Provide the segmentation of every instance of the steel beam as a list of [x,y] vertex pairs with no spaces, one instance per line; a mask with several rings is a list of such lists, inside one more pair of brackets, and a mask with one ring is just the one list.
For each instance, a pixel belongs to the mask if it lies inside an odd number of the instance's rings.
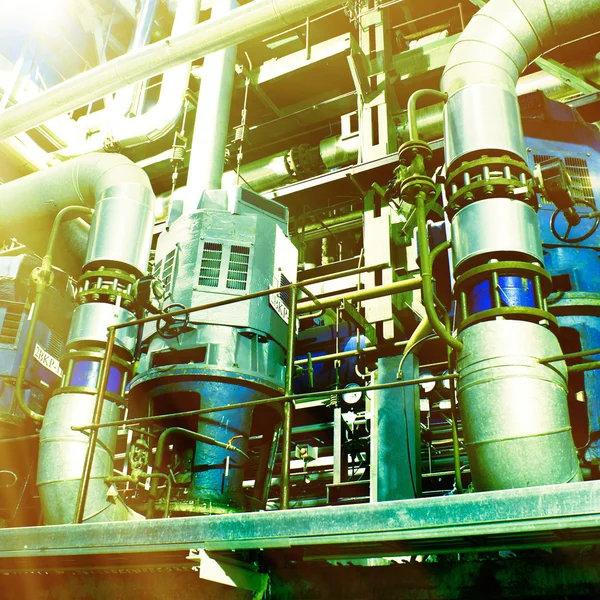
[[187,553],[191,547],[210,551],[259,550],[278,549],[278,553],[303,551],[304,559],[338,558],[352,556],[389,556],[413,554],[432,554],[578,545],[600,542],[600,481],[589,482],[429,498],[337,507],[330,507],[144,521],[20,528],[0,530],[0,571],[7,571],[17,563],[37,557],[39,566],[55,557],[79,557],[79,561],[98,564],[98,555],[108,556],[101,562],[108,563],[143,553],[148,561],[157,560],[160,554]]
[[600,88],[596,84],[592,83],[580,75],[573,69],[569,68],[553,59],[540,57],[534,61],[542,70],[559,79],[577,91],[583,94],[591,94],[599,92]]

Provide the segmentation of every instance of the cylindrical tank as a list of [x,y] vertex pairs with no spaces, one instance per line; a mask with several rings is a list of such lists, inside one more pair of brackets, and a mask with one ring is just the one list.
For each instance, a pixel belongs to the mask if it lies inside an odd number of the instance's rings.
[[457,367],[460,374],[457,390],[466,447],[470,462],[474,486],[477,491],[494,490],[560,483],[582,480],[572,435],[567,405],[567,371],[564,362],[540,364],[537,359],[561,354],[561,349],[555,336],[551,331],[534,323],[514,320],[497,320],[478,323],[464,330],[459,337],[464,346],[458,357]]

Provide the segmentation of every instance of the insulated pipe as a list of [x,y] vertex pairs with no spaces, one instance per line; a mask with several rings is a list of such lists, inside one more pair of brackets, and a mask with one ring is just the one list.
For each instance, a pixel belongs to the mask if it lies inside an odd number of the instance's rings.
[[92,69],[53,87],[39,97],[10,108],[0,115],[0,141],[36,126],[50,118],[77,108],[133,83],[149,78],[182,64],[254,38],[270,34],[277,30],[297,23],[316,13],[324,11],[340,4],[340,0],[255,0],[222,17],[198,24],[189,31],[147,46],[136,52],[122,56]]
[[[520,320],[501,319],[478,322],[463,329],[458,338],[464,347],[458,349],[457,368],[459,372],[458,399],[462,412],[464,436],[476,490],[490,490],[580,481],[581,475],[568,417],[566,369],[564,363],[555,364],[553,369],[541,369],[537,359],[553,354],[559,345],[554,333],[539,324]],[[515,85],[523,69],[541,54],[561,44],[597,31],[600,12],[600,1],[589,0],[491,0],[470,22],[451,51],[441,82],[441,89],[449,95],[445,110],[445,160],[449,172],[458,162],[496,155],[525,160],[524,141]],[[466,215],[466,225],[472,228],[471,240],[480,246],[488,245],[482,259],[490,260],[509,249],[510,237],[527,227],[525,215],[518,217],[504,239],[495,242],[493,234],[485,235],[485,226],[497,225],[487,207],[504,202],[503,197],[472,201],[453,218],[452,226]],[[539,231],[535,228],[521,251],[535,261]],[[474,210],[478,219],[468,219]]]
[[525,159],[525,151],[516,88],[517,81],[524,68],[542,54],[559,45],[596,32],[600,18],[600,2],[593,0],[490,0],[471,20],[450,53],[441,81],[441,90],[449,95],[445,113],[446,163],[449,168],[456,160],[484,151],[511,155]]
[[[0,213],[2,217],[0,232],[5,236],[10,235],[42,256],[45,250],[54,220],[59,211],[68,206],[79,205],[93,207],[105,193],[122,193],[128,185],[134,185],[140,206],[145,212],[145,203],[150,203],[149,196],[153,196],[148,177],[143,170],[122,155],[97,153],[83,156],[52,168],[18,179],[0,186]],[[110,228],[106,229],[97,217],[92,225],[97,234],[102,231],[103,239],[97,239],[88,245],[88,256],[92,248],[96,259],[102,259],[102,253],[110,252],[110,246],[121,248],[139,271],[145,271],[151,240],[152,224],[141,220],[128,222],[124,217],[125,204],[120,209],[116,209]],[[124,192],[125,197],[134,189]],[[95,217],[101,209],[99,205]]]
[[[0,213],[10,215],[23,204],[30,220],[42,218],[50,205],[55,212],[58,207],[74,205],[95,207],[87,250],[85,269],[113,266],[135,275],[146,274],[152,238],[154,218],[154,195],[147,175],[124,156],[112,154],[93,154],[84,156],[57,167],[15,181],[0,187]],[[75,431],[71,427],[89,423],[95,411],[96,397],[94,392],[74,390],[71,386],[83,386],[73,381],[62,381],[68,389],[56,393],[49,401],[40,435],[40,447],[37,479],[44,519],[47,524],[69,523],[73,519],[89,438],[86,433]],[[115,426],[99,433],[85,506],[84,521],[112,521],[141,518],[130,511],[106,481],[112,474],[117,431]],[[98,337],[97,331],[102,331],[105,337],[107,328],[124,320],[132,320],[136,315],[105,301],[78,305],[67,342],[67,349],[91,350],[106,342]],[[120,406],[110,398],[105,397],[99,422],[110,421],[120,416]],[[118,338],[116,342],[122,354],[132,353],[136,335],[131,335],[129,346]],[[83,387],[94,389],[96,385],[93,370],[86,377]],[[77,319],[82,310],[92,318]]]
[[[290,172],[288,163],[291,150],[286,150],[279,153],[242,165],[240,172],[242,184],[249,185],[256,193],[274,189],[297,180]],[[318,147],[320,156],[325,168],[329,170],[354,164],[358,161],[359,145],[359,135],[344,139],[340,136],[332,136],[322,140]],[[236,185],[237,175],[235,170],[224,172],[222,180],[222,187],[226,188]]]
[[[187,191],[183,206],[183,214],[190,214],[196,210],[202,193],[207,190],[220,189],[224,170],[225,154],[235,71],[237,46],[231,46],[225,49],[208,55],[204,60],[199,96],[194,127],[194,132],[188,172]],[[212,7],[211,22],[227,14],[238,6],[237,0],[216,0]]]
[[[155,106],[145,113],[134,118],[121,118],[115,121],[108,121],[100,133],[80,143],[56,151],[55,155],[62,158],[70,158],[91,152],[101,150],[108,144],[114,147],[128,148],[154,141],[171,131],[181,116],[188,87],[192,62],[173,67],[164,73],[159,98]],[[180,35],[192,29],[198,21],[202,0],[179,0],[171,35]]]

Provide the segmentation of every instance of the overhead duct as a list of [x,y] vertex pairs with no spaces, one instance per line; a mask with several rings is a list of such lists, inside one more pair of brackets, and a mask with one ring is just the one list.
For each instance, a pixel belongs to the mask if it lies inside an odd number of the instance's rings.
[[[463,345],[458,357],[458,398],[462,413],[464,436],[476,489],[485,490],[569,482],[582,479],[571,434],[567,406],[566,368],[562,361],[542,366],[537,359],[560,353],[560,346],[548,325],[556,319],[548,312],[539,281],[549,277],[541,265],[542,255],[534,199],[525,184],[532,178],[527,165],[516,86],[521,71],[541,54],[561,44],[597,31],[600,17],[600,2],[591,0],[493,0],[474,16],[452,50],[441,81],[441,90],[448,94],[444,120],[448,210],[452,220],[454,273],[457,278],[456,293],[461,296],[462,321],[459,338]],[[515,300],[507,303],[497,296],[501,285],[517,271],[523,285]],[[481,303],[476,297],[482,269],[489,271],[489,293]],[[532,289],[536,286],[539,291],[535,298]]]
[[0,115],[0,141],[36,126],[45,121],[98,99],[121,88],[164,72],[179,65],[259,36],[267,35],[277,30],[297,23],[316,13],[324,11],[340,4],[339,0],[255,0],[222,17],[199,24],[187,32],[177,36],[173,36],[96,67],[51,88],[45,93],[34,99],[10,108]]
[[[72,428],[90,423],[93,416],[98,373],[109,326],[134,319],[131,295],[132,282],[146,271],[151,247],[154,219],[154,195],[147,175],[127,158],[116,154],[90,154],[53,168],[20,179],[0,187],[0,212],[16,224],[20,221],[28,225],[39,222],[36,232],[49,231],[54,215],[62,208],[72,205],[85,205],[95,207],[86,254],[84,270],[79,282],[78,305],[75,309],[67,343],[67,353],[61,361],[65,374],[61,388],[53,395],[48,403],[40,436],[38,483],[44,519],[47,524],[72,523],[89,436]],[[110,521],[129,519],[134,516],[104,481],[113,474],[113,455],[116,442],[116,428],[103,428],[99,434],[83,520]],[[120,403],[128,379],[128,366],[137,338],[135,328],[124,328],[118,334],[112,363],[110,381],[102,415],[104,421],[118,419]]]

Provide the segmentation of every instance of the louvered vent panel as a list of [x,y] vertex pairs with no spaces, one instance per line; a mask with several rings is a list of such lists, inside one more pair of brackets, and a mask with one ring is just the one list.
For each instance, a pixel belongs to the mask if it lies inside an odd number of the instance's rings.
[[211,242],[205,242],[203,250],[198,285],[210,287],[219,287],[219,281],[221,264],[223,252],[222,244]]
[[566,157],[564,160],[572,182],[572,193],[574,201],[584,201],[595,206],[595,201],[593,191],[587,160],[580,158]]
[[0,332],[0,343],[13,346],[16,341],[22,317],[23,310],[23,306],[8,306],[2,325]]
[[170,290],[173,274],[175,263],[176,248],[172,250],[172,251],[168,253],[164,261],[164,265],[162,277],[162,280],[165,290]]
[[[280,292],[279,296],[284,303],[287,308],[291,307],[290,306],[290,292],[291,291],[288,290]],[[287,279],[282,272],[280,275],[280,287],[290,285],[291,282]]]
[[64,343],[61,337],[54,331],[50,330],[48,335],[47,348],[47,352],[59,360],[64,351]]
[[249,263],[250,248],[242,246],[232,246],[230,256],[227,278],[227,288],[235,290],[246,290],[248,277]]

